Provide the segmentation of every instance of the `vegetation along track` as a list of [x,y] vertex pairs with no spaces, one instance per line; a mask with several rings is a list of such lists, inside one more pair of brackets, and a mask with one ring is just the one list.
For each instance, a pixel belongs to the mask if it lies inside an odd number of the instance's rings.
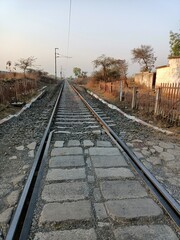
[[[179,211],[180,209],[179,205],[144,166],[137,157],[122,140],[117,135],[111,128],[115,123],[103,112],[95,106],[90,106],[75,89],[66,82],[61,87],[60,92],[46,130],[35,158],[34,164],[28,178],[9,229],[6,239],[28,239],[28,234],[30,239],[69,239],[73,236],[76,239],[129,239],[124,236],[139,238],[137,237],[142,234],[142,239],[147,239],[151,237],[158,240],[158,236],[164,236],[164,239],[178,239],[175,232],[180,225]],[[174,221],[170,221],[169,214]],[[160,206],[166,210],[164,212]]]

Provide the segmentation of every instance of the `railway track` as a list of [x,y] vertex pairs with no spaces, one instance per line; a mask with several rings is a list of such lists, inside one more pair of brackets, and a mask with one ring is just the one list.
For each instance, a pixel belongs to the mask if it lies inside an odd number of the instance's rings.
[[95,106],[90,106],[77,91],[66,82],[61,89],[46,130],[35,158],[34,164],[28,178],[9,229],[6,239],[69,239],[73,237],[77,239],[129,239],[140,236],[140,239],[158,239],[159,235],[165,239],[179,239],[174,230],[178,230],[180,223],[180,206],[144,166],[136,156],[116,134],[110,127],[116,124],[103,112]]

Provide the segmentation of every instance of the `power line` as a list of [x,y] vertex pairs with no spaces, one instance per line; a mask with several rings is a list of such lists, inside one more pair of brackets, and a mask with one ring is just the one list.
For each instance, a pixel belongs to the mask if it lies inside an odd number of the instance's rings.
[[72,1],[70,0],[69,11],[69,18],[68,31],[68,38],[67,51],[67,57],[69,53],[70,36],[71,24],[71,11]]

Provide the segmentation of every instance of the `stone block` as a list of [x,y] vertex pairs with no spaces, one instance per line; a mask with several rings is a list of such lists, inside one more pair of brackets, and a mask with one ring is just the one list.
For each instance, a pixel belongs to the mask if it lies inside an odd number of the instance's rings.
[[52,149],[51,156],[57,156],[72,155],[82,155],[83,153],[82,148],[80,147],[66,147],[62,148],[56,148]]
[[98,178],[117,179],[115,178],[134,178],[134,175],[129,169],[125,168],[96,168],[95,171]]
[[161,209],[152,199],[148,198],[141,198],[139,199],[135,199],[115,200],[110,200],[106,202],[105,201],[106,208],[110,217],[114,220],[118,220],[122,221],[124,218],[124,220],[137,219],[144,217],[157,217],[161,215],[163,213]]
[[84,140],[83,143],[84,147],[90,147],[94,145],[94,143],[90,140]]
[[107,141],[101,141],[97,140],[97,147],[112,147],[112,146],[111,142]]
[[103,203],[95,203],[94,206],[96,214],[97,219],[99,220],[106,219],[108,217],[106,211],[105,207],[104,207]]
[[94,188],[94,191],[93,191],[95,202],[97,202],[101,201],[101,194],[99,188]]
[[138,181],[131,180],[127,180],[123,181],[118,180],[116,181],[108,181],[102,182],[101,181],[100,186],[103,196],[106,200],[111,199],[119,199],[136,198],[147,197],[147,193],[145,190]]
[[93,147],[89,148],[89,153],[92,157],[92,155],[97,155],[97,156],[101,155],[105,156],[104,155],[106,156],[119,155],[120,155],[120,153],[118,149],[113,147],[105,147],[107,148],[103,147]]
[[133,226],[121,228],[121,227],[114,230],[114,233],[116,240],[122,239],[120,240],[127,240],[131,239],[136,240],[145,240],[143,239],[152,240],[178,240],[178,238],[171,228],[169,226],[165,225],[145,225],[141,226]]
[[77,221],[90,221],[91,219],[91,205],[89,201],[85,200],[76,202],[72,202],[56,203],[58,202],[53,203],[49,203],[44,206],[40,217],[40,223],[56,223],[66,221],[72,221],[70,222]]
[[86,183],[84,182],[71,182],[67,183],[54,183],[46,185],[44,187],[42,194],[42,199],[48,202],[61,201],[74,200],[74,201],[78,200],[82,200],[88,197],[88,187]]
[[47,181],[57,181],[66,180],[70,180],[85,179],[86,175],[85,174],[85,169],[83,168],[80,168],[76,169],[52,169],[48,170],[48,172],[46,178]]
[[76,146],[80,146],[80,141],[78,140],[69,140],[68,145],[68,147]]
[[74,167],[81,167],[85,165],[84,158],[82,155],[72,155],[68,156],[60,156],[52,157],[49,162],[49,167],[53,168],[57,168]]
[[54,146],[55,147],[63,147],[64,143],[64,141],[55,141]]
[[39,232],[35,234],[35,236],[34,240],[95,240],[97,239],[96,234],[94,229],[77,229],[73,230],[69,230],[59,231],[43,232]]
[[100,166],[100,168],[113,167],[123,167],[128,166],[128,165],[123,156],[123,155],[119,154],[121,155],[113,156],[115,155],[109,156],[91,156],[92,161],[95,168],[99,168]]

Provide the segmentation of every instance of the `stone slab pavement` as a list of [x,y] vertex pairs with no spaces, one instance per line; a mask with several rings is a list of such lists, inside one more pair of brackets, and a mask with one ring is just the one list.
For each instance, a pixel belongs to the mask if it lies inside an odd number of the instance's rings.
[[[110,141],[99,141],[93,142],[88,139],[82,141],[76,140],[72,140],[68,142],[60,141],[53,143],[53,148],[50,154],[49,165],[45,179],[45,183],[41,195],[42,203],[40,204],[42,207],[38,216],[38,228],[36,225],[34,236],[34,240],[55,240],[59,239],[64,240],[101,240],[138,239],[176,240],[178,239],[173,229],[165,224],[168,221],[163,221],[164,214],[160,206],[150,197],[146,188],[136,179],[136,175],[129,166],[119,149],[113,146]],[[133,221],[137,222],[133,226]]]

